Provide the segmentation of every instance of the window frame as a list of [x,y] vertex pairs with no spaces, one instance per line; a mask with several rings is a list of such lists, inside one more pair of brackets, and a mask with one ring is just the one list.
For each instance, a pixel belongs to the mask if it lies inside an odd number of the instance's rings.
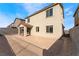
[[46,33],[53,33],[53,25],[49,25],[47,26],[46,27]]
[[46,17],[54,16],[53,15],[53,8],[49,8],[51,9],[46,10]]

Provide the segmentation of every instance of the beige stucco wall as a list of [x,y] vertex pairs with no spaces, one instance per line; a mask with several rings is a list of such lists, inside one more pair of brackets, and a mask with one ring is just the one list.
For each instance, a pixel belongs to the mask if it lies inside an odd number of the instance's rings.
[[22,34],[21,33],[20,31],[20,27],[24,27],[24,29],[23,36],[27,36],[27,30],[26,26],[25,26],[21,24],[18,28],[18,35]]
[[25,27],[25,26],[21,24],[19,27]]
[[[53,16],[46,18],[46,10],[39,13],[30,17],[30,24],[34,26],[33,27],[31,31],[31,35],[35,35],[40,36],[54,38],[52,39],[56,38],[55,39],[60,37],[62,34],[63,29],[62,31],[63,18],[63,12],[61,7],[59,6],[61,5],[57,5],[53,7]],[[53,25],[53,33],[46,33],[46,26],[49,25]],[[36,26],[39,26],[39,32],[36,32]]]

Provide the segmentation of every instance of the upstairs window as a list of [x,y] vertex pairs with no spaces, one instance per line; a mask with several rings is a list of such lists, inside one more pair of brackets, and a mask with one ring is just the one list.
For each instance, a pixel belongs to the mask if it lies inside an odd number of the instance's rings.
[[30,22],[30,18],[28,18],[27,20],[28,24]]
[[46,26],[46,32],[49,33],[53,33],[53,25],[49,25],[51,26]]
[[39,27],[36,27],[36,32],[39,32]]
[[53,14],[53,9],[52,8],[46,11],[46,17],[52,16]]

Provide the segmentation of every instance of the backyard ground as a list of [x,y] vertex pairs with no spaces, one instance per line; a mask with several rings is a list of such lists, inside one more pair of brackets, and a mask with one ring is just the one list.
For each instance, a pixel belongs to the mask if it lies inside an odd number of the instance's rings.
[[[12,55],[13,56],[17,55],[26,56],[31,55],[29,56],[38,55],[28,50],[27,49],[28,43],[23,40],[20,39],[23,39],[19,37],[14,35],[7,35],[9,36],[1,35],[0,33],[0,55],[5,56],[9,55],[8,56]],[[63,55],[68,56],[76,55],[76,47],[74,42],[70,39],[61,39],[60,41],[62,42],[61,47],[62,45],[62,49],[60,46],[60,50],[56,53],[59,53],[57,55],[61,56],[65,56]]]

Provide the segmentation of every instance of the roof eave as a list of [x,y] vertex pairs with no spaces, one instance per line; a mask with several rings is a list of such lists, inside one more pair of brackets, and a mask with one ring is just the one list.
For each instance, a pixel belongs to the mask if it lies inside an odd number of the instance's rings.
[[63,9],[64,9],[62,5],[61,4],[62,3],[56,3],[52,4],[48,6],[47,6],[41,10],[38,11],[29,16],[28,16],[24,19],[27,19],[32,16],[39,13],[40,12],[41,12],[47,9],[56,5],[60,4],[60,5],[62,8]]

